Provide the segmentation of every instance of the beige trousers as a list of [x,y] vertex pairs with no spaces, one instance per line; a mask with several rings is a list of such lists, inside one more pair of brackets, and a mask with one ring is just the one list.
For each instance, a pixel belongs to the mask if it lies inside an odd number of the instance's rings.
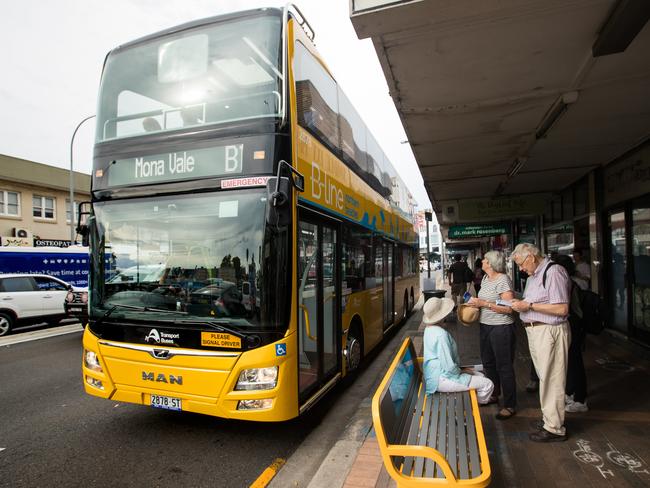
[[545,430],[558,435],[565,435],[566,431],[564,426],[565,410],[565,389],[567,369],[567,357],[571,338],[570,327],[568,321],[558,325],[538,325],[526,327],[530,352],[535,368],[540,380],[539,387],[540,400]]

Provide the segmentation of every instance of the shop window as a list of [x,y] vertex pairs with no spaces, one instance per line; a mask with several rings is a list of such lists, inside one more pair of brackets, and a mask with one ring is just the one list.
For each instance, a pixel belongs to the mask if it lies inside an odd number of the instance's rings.
[[546,230],[546,248],[548,253],[552,255],[555,253],[569,255],[573,252],[574,244],[574,240],[573,225],[569,224],[553,229]]
[[633,313],[634,326],[647,332],[650,332],[650,208],[634,208],[632,211],[632,231],[633,253],[632,255],[634,272],[633,293],[634,306]]

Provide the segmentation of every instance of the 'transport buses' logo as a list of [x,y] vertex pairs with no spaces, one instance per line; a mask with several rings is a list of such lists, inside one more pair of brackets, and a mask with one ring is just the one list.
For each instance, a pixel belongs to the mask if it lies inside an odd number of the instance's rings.
[[156,329],[151,329],[145,338],[145,342],[151,344],[167,344],[176,345],[174,340],[180,338],[180,333],[174,333],[160,332]]

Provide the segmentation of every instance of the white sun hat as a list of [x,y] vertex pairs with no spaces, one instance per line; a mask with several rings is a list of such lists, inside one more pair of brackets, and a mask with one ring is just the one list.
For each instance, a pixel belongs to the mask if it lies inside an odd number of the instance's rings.
[[424,315],[423,319],[423,323],[428,324],[434,324],[443,320],[454,308],[454,301],[449,298],[442,298],[432,297],[426,301],[423,307],[423,311]]

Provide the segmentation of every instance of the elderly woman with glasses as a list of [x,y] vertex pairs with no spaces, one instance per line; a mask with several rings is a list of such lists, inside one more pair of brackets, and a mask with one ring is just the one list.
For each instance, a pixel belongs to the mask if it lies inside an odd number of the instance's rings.
[[506,257],[504,253],[497,251],[491,251],[486,253],[481,263],[485,274],[482,280],[477,298],[470,299],[469,304],[480,309],[480,349],[483,366],[486,376],[495,384],[494,396],[490,399],[490,403],[497,403],[500,390],[503,394],[503,405],[496,418],[500,420],[510,419],[516,413],[516,383],[513,363],[516,343],[512,310],[509,306],[497,304],[497,300],[503,300],[509,302],[514,298],[513,288],[510,278],[505,274],[506,268]]

